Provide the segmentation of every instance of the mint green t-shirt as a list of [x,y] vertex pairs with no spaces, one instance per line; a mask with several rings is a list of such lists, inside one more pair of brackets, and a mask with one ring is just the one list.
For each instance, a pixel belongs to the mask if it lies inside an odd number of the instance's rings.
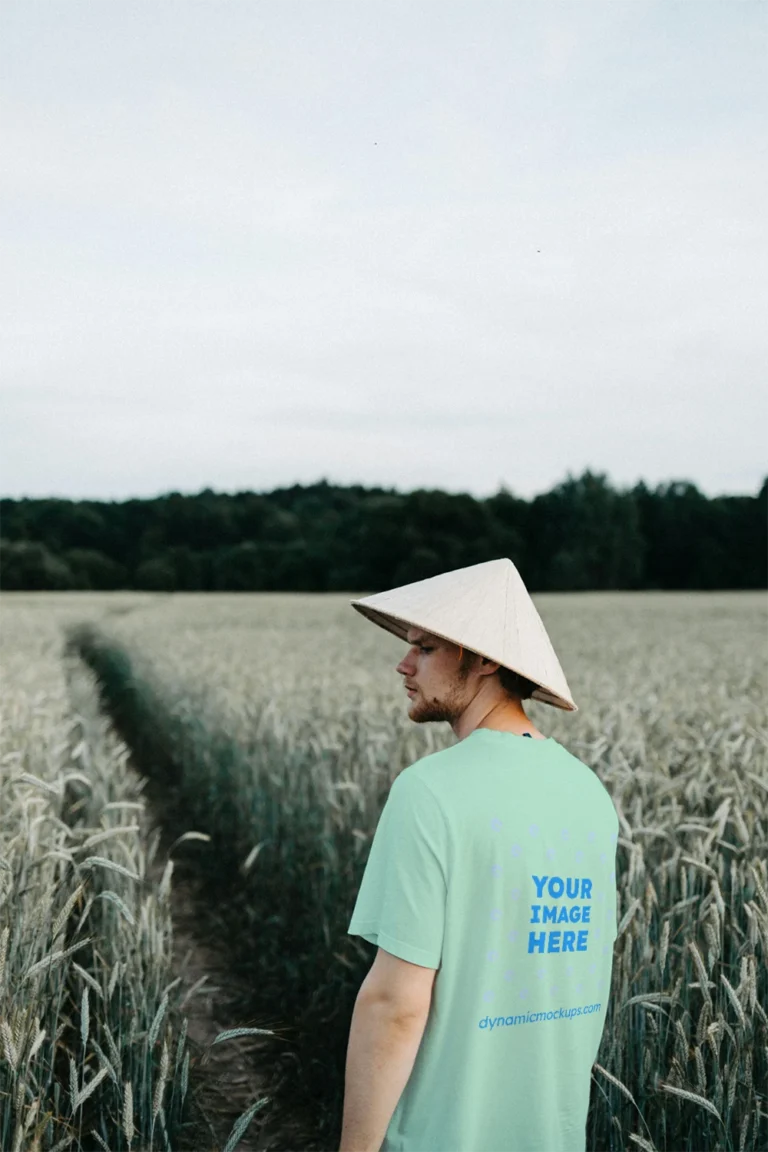
[[610,796],[594,772],[558,742],[480,728],[451,747],[417,760],[395,778],[379,820],[348,931],[409,962],[437,969],[429,1015],[413,1069],[389,1123],[381,1152],[585,1152],[591,1074],[605,1021],[616,932],[615,858],[619,822]]

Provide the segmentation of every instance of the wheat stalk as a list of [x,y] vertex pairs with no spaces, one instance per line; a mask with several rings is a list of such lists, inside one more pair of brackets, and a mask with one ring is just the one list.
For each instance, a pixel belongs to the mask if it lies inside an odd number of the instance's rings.
[[721,1118],[717,1110],[713,1104],[703,1096],[687,1091],[664,1082],[659,1082],[658,1087],[662,1090],[679,1098],[691,1101],[699,1106],[704,1108],[722,1122]]
[[131,1081],[125,1081],[123,1092],[123,1104],[122,1121],[123,1129],[129,1149],[133,1140],[134,1134],[133,1091]]

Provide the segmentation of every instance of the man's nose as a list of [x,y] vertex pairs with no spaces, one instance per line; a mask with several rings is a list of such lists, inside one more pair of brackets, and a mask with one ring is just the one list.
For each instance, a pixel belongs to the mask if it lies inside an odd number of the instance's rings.
[[413,664],[412,659],[409,663],[409,657],[407,654],[396,667],[397,672],[403,675],[408,675],[410,670],[413,668]]

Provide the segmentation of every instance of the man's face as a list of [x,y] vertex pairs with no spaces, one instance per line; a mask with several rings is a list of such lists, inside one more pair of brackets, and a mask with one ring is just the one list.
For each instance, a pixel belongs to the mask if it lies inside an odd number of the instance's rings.
[[395,669],[404,677],[404,684],[416,690],[409,693],[409,718],[418,723],[437,721],[456,722],[473,698],[468,667],[461,667],[459,646],[417,628],[410,628],[407,634],[408,652]]

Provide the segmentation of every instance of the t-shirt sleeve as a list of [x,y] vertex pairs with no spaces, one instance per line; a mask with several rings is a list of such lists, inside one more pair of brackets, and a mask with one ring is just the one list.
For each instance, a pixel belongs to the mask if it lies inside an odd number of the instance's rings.
[[394,780],[376,829],[348,931],[348,935],[358,935],[398,957],[415,964],[436,969],[440,967],[443,944],[447,887],[447,831],[445,818],[437,800],[427,785],[406,770]]

